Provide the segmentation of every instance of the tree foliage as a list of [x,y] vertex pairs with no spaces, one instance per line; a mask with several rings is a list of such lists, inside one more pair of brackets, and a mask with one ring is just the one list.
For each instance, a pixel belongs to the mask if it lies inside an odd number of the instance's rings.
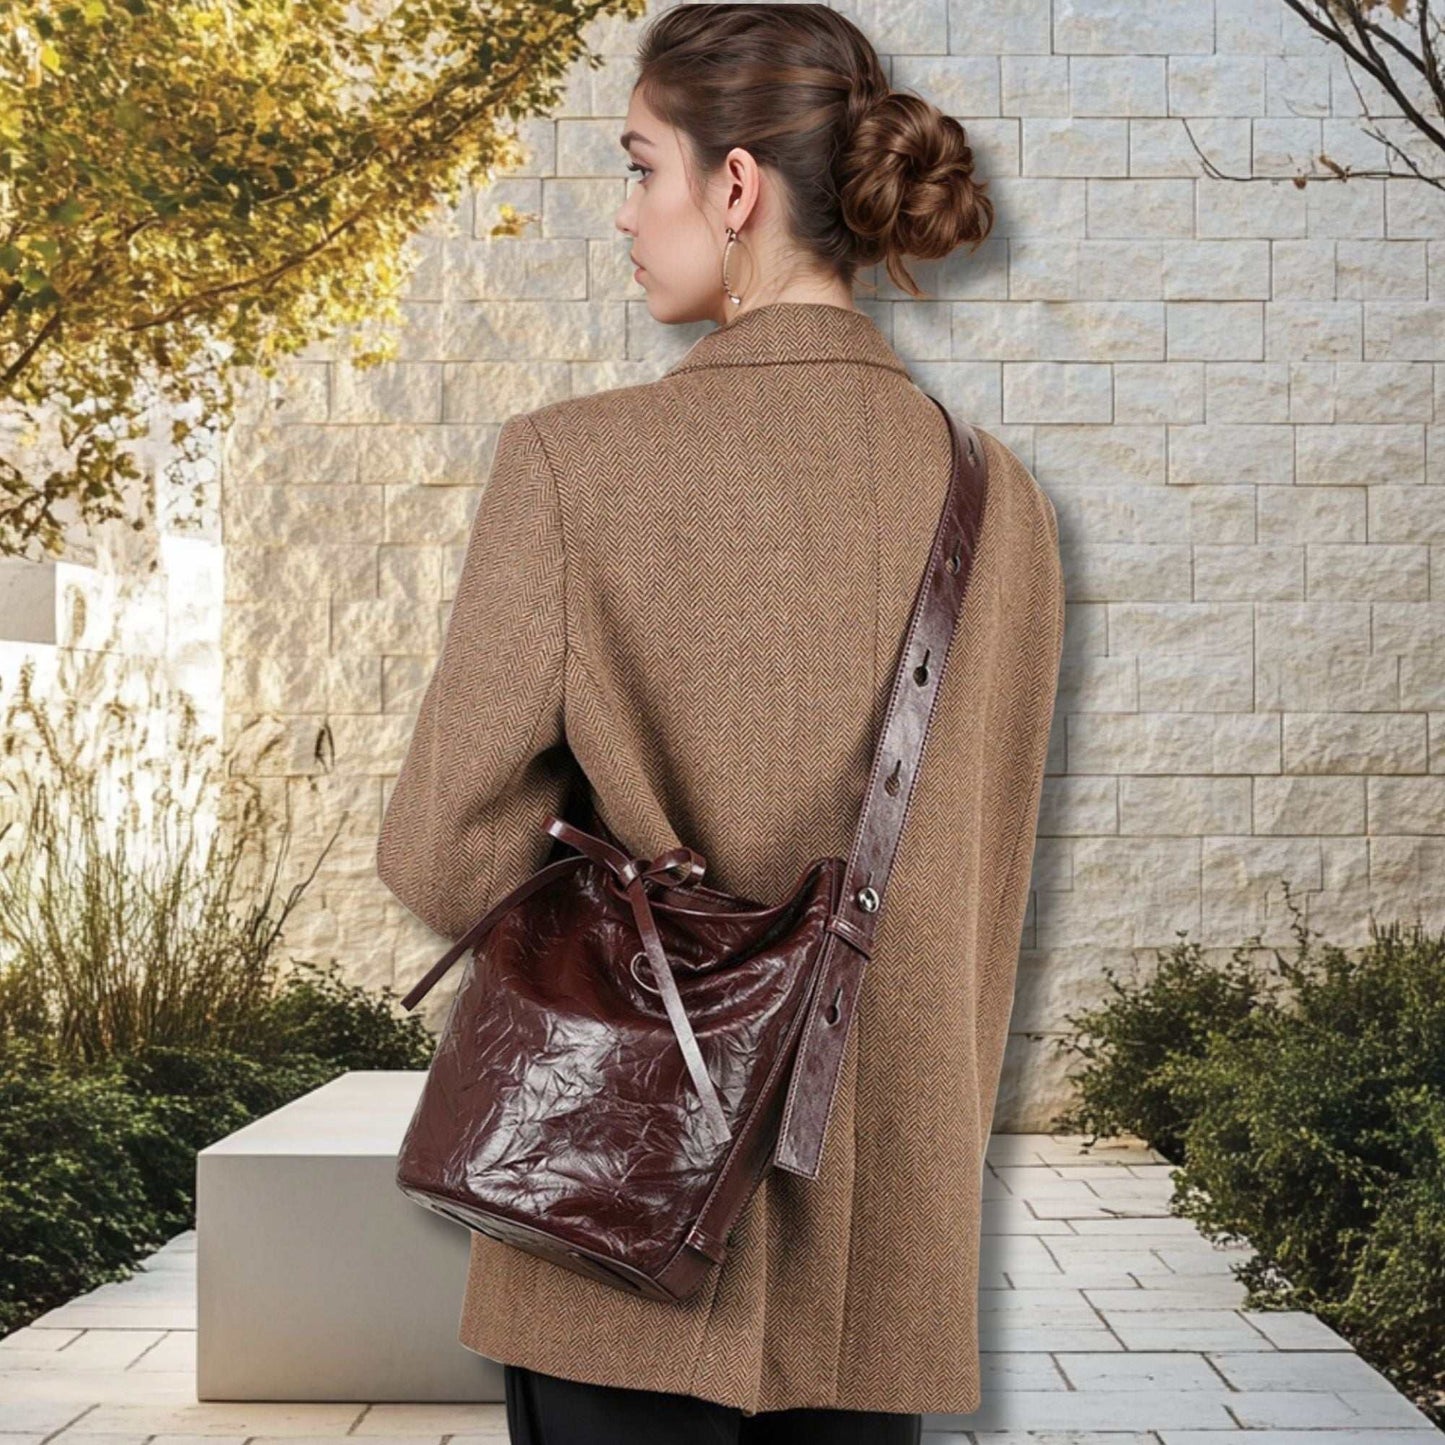
[[[406,244],[443,199],[454,207],[465,185],[525,159],[515,122],[556,108],[574,62],[601,65],[583,35],[599,15],[640,15],[646,0],[72,0],[8,0],[0,40],[0,556],[60,551],[65,526],[125,518],[125,483],[141,479],[132,441],[147,434],[152,405],[171,418],[172,474],[178,482],[233,413],[235,367],[274,375],[277,359],[348,329],[359,367],[394,357],[399,290],[410,269]],[[360,323],[384,323],[368,347]]]

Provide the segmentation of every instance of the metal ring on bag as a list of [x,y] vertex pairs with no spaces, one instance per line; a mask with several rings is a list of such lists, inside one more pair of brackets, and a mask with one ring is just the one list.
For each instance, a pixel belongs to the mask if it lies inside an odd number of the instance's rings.
[[648,962],[645,951],[639,951],[632,956],[629,966],[633,977],[642,987],[661,996],[662,990],[654,984],[650,984],[640,977],[637,972],[637,964],[639,960]]

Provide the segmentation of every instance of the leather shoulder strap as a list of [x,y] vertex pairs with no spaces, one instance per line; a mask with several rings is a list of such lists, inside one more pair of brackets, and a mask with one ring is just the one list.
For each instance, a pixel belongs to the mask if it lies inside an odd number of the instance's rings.
[[900,650],[898,666],[882,731],[875,752],[838,909],[828,924],[829,935],[815,988],[803,1006],[808,1010],[772,1162],[790,1172],[816,1179],[854,1008],[887,893],[887,889],[981,531],[987,484],[987,463],[982,444],[969,424],[956,422],[946,407],[930,395],[947,420],[952,446],[952,470],[943,508]]

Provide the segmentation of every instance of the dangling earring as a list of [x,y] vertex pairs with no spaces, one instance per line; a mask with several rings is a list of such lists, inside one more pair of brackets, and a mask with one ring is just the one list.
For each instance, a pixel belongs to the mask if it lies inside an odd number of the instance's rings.
[[732,246],[737,242],[738,238],[736,231],[730,225],[726,230],[728,238],[724,249],[722,265],[722,288],[733,305],[741,305],[742,297],[731,290],[728,283],[728,262]]

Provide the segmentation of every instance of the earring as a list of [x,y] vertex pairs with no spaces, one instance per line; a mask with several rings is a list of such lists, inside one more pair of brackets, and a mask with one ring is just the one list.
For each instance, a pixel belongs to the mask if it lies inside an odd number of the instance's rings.
[[733,305],[741,305],[742,297],[731,290],[728,283],[728,262],[732,246],[738,241],[737,233],[730,225],[726,230],[728,238],[724,249],[722,267],[722,288]]

